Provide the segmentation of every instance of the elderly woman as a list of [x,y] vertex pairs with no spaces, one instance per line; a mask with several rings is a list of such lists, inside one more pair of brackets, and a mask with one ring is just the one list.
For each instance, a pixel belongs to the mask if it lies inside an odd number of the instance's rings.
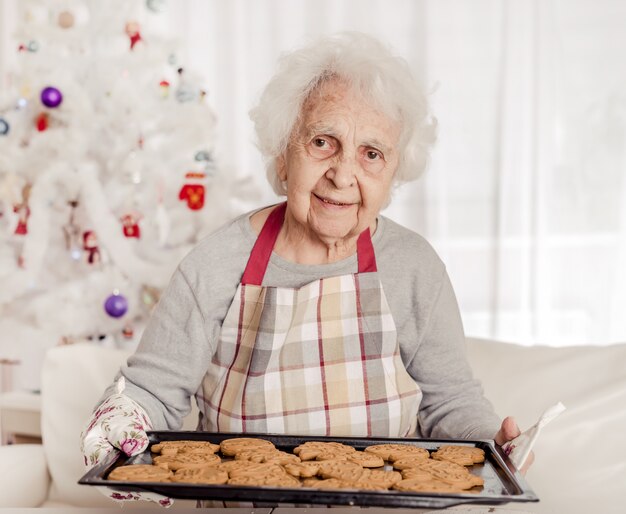
[[511,417],[501,423],[473,377],[465,355],[465,341],[459,310],[444,264],[424,238],[380,215],[395,185],[416,178],[425,168],[435,129],[425,98],[406,65],[375,40],[364,35],[346,34],[325,39],[286,56],[251,114],[273,188],[287,201],[241,216],[206,238],[182,261],[155,310],[137,350],[120,372],[126,387],[111,385],[83,437],[86,462],[92,464],[115,447],[131,455],[146,449],[145,429],[178,429],[194,395],[201,412],[199,430],[345,436],[468,438],[495,438],[499,445],[520,433]]

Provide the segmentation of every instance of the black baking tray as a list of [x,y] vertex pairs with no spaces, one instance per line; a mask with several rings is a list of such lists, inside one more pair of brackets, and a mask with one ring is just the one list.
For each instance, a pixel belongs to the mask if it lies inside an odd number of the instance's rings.
[[297,446],[307,441],[339,442],[363,451],[368,445],[394,443],[412,444],[433,451],[443,444],[455,444],[471,446],[484,449],[486,462],[469,468],[471,472],[484,479],[484,487],[462,493],[411,493],[398,491],[322,490],[307,488],[287,488],[171,483],[127,482],[106,480],[108,473],[119,465],[152,464],[152,455],[149,449],[138,455],[129,458],[119,452],[112,453],[90,470],[79,480],[79,484],[108,487],[120,491],[150,491],[172,498],[185,499],[251,502],[262,504],[311,504],[416,508],[443,508],[461,504],[501,504],[511,502],[537,502],[538,498],[499,447],[491,440],[428,439],[410,438],[395,439],[383,438],[300,436],[249,433],[241,434],[187,431],[152,431],[148,433],[151,445],[162,441],[175,440],[201,440],[219,444],[222,440],[235,437],[257,437],[271,441],[279,449],[290,452]]

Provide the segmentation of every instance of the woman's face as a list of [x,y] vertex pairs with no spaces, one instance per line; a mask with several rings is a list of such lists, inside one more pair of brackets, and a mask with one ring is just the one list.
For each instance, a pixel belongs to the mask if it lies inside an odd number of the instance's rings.
[[366,228],[374,225],[375,219],[389,195],[392,179],[398,165],[399,124],[371,107],[366,100],[338,80],[330,80],[321,85],[303,104],[300,121],[296,126],[287,150],[278,161],[278,172],[280,179],[287,182],[288,215],[326,244],[346,241],[357,236]]

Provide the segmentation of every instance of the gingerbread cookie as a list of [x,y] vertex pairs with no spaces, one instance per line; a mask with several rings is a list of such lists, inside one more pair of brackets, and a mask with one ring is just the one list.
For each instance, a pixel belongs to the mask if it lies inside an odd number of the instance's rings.
[[316,476],[319,470],[320,466],[320,462],[314,461],[308,461],[304,462],[297,462],[284,464],[283,466],[286,472],[295,477],[309,478]]
[[274,444],[267,440],[258,438],[232,438],[223,440],[220,444],[220,448],[223,455],[228,456],[234,456],[238,453],[250,450],[262,450],[275,449]]
[[180,469],[191,468],[198,468],[215,466],[220,464],[221,460],[219,456],[214,454],[198,453],[179,453],[181,452],[171,455],[160,455],[153,458],[154,465],[165,469],[167,469],[175,471]]
[[474,464],[484,462],[485,458],[485,454],[483,450],[472,446],[452,445],[442,445],[438,450],[432,453],[432,458],[436,460],[448,461],[465,466],[470,466]]
[[403,479],[416,479],[429,480],[432,478],[430,472],[422,468],[410,467],[412,468],[406,468],[401,471],[401,475]]
[[463,489],[470,489],[476,486],[481,486],[485,483],[483,479],[471,473],[466,467],[447,461],[441,461],[429,459],[421,463],[416,467],[406,469],[401,473],[405,479],[411,479],[424,478],[424,473],[428,474],[430,478],[438,480]]
[[227,472],[216,467],[207,467],[203,468],[187,468],[178,470],[171,479],[172,482],[176,482],[202,484],[223,484],[227,483],[229,476]]
[[231,478],[243,476],[257,477],[261,477],[281,475],[285,475],[286,473],[284,469],[280,465],[265,463],[252,463],[248,461],[234,461],[237,462],[241,462],[245,464],[243,467],[234,467],[229,470],[229,475]]
[[152,465],[137,464],[135,465],[120,466],[112,470],[107,477],[108,480],[124,481],[139,482],[168,482],[173,475],[171,471]]
[[421,458],[425,459],[429,458],[429,452],[425,449],[414,445],[406,444],[389,443],[387,444],[382,444],[369,446],[365,448],[365,452],[369,452],[379,456],[384,459],[391,462],[405,458],[412,458],[416,459]]
[[394,471],[380,470],[365,469],[358,480],[358,483],[366,482],[381,486],[387,489],[403,479],[402,475],[398,472]]
[[180,452],[191,452],[215,454],[220,450],[220,446],[206,441],[179,440],[177,441],[165,441],[152,445],[151,450],[152,452],[163,455],[174,455]]
[[438,493],[460,493],[465,491],[461,488],[452,485],[432,479],[405,479],[394,484],[392,488],[399,491],[411,492]]
[[306,461],[315,459],[320,460],[332,460],[340,456],[355,452],[356,451],[353,447],[339,443],[333,442],[309,441],[294,448],[293,453],[299,456],[302,461]]
[[267,463],[285,465],[291,463],[299,463],[300,459],[298,456],[275,449],[273,450],[263,450],[259,451],[255,450],[248,450],[235,454],[235,460],[248,461],[258,463]]
[[261,486],[282,487],[297,488],[302,486],[299,480],[288,474],[284,473],[282,474],[260,476],[242,475],[231,477],[228,481],[228,485],[253,486]]
[[323,461],[320,461],[320,467],[318,473],[322,478],[334,478],[346,481],[357,481],[363,474],[363,468],[357,464],[346,460],[327,460]]
[[241,470],[249,468],[249,462],[245,461],[231,460],[223,461],[217,466],[217,468],[227,472],[230,476],[231,471],[236,470]]
[[418,467],[420,463],[426,462],[431,460],[430,458],[426,458],[426,459],[421,456],[417,457],[411,456],[413,457],[403,457],[392,462],[392,464],[394,469],[401,470],[413,468]]
[[355,452],[344,455],[348,461],[355,463],[365,468],[375,468],[384,466],[384,460],[380,456],[370,452],[355,451]]

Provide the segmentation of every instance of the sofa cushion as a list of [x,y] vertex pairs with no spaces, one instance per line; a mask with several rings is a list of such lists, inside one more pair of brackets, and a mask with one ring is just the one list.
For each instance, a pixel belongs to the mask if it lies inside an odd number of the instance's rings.
[[469,358],[476,376],[482,381],[486,396],[491,400],[499,416],[514,415],[522,431],[535,423],[544,409],[560,401],[567,407],[566,411],[543,428],[534,448],[536,459],[526,478],[541,500],[539,504],[532,506],[532,512],[573,513],[601,512],[605,514],[623,512],[624,478],[626,474],[626,452],[623,438],[626,431],[626,343],[603,347],[592,346],[556,348],[538,346],[528,347],[473,339],[468,341]]
[[3,469],[0,482],[0,508],[13,507],[19,507],[23,508],[40,506],[47,496],[50,483],[43,447],[37,444],[0,445],[0,459]]

